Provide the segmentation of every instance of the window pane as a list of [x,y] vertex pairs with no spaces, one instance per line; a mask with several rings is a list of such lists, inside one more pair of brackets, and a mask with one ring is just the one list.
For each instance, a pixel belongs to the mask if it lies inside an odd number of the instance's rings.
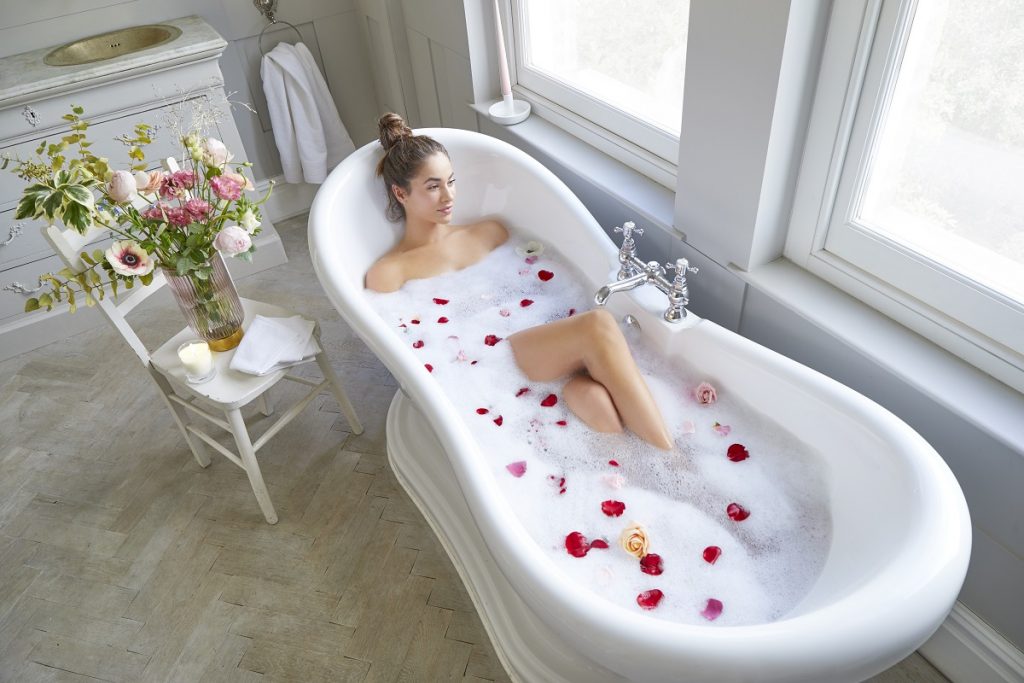
[[689,0],[641,0],[630,2],[619,0],[528,0],[524,2],[527,43],[525,63],[550,77],[677,136],[680,130]]
[[959,272],[982,285],[1024,303],[1024,47],[1024,3],[1019,0],[928,0],[919,2],[889,109],[874,151],[857,222]]

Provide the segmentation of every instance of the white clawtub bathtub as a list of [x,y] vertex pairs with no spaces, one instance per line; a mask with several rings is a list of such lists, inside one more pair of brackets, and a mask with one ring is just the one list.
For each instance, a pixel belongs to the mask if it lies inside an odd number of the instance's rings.
[[[680,326],[661,321],[666,298],[650,286],[612,297],[607,306],[616,315],[632,314],[657,349],[667,357],[682,356],[708,370],[722,386],[740,389],[747,400],[779,425],[799,435],[822,457],[832,518],[832,544],[819,579],[790,613],[771,623],[732,627],[693,626],[659,620],[596,599],[559,573],[516,518],[481,459],[469,430],[415,354],[373,310],[364,296],[363,280],[368,267],[397,241],[401,227],[384,219],[385,195],[374,169],[382,151],[376,141],[357,150],[332,172],[317,194],[309,218],[310,249],[319,281],[342,316],[390,370],[400,384],[387,420],[388,455],[397,477],[434,529],[462,577],[505,668],[513,679],[525,681],[860,681],[893,665],[927,640],[951,610],[966,573],[971,542],[968,509],[955,478],[935,451],[900,419],[854,391],[693,314]],[[577,198],[550,172],[523,152],[494,138],[461,130],[427,129],[448,148],[459,181],[456,224],[489,214],[571,256],[594,291],[616,277],[618,252]],[[537,235],[540,226],[557,226],[557,231]]]

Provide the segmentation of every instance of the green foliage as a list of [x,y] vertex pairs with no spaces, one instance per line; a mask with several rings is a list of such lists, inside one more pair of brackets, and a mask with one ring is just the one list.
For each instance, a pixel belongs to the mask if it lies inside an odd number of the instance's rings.
[[[159,265],[201,283],[209,282],[214,238],[223,227],[238,223],[248,208],[259,221],[258,208],[270,194],[255,202],[244,195],[237,201],[219,200],[209,183],[211,178],[231,172],[231,167],[212,166],[203,153],[204,138],[196,132],[181,137],[193,182],[169,186],[182,189],[180,195],[159,197],[154,193],[134,194],[129,201],[118,202],[110,193],[110,180],[116,170],[106,158],[93,155],[88,137],[89,122],[82,119],[84,108],[72,104],[71,111],[63,116],[69,131],[57,140],[39,142],[34,158],[24,159],[3,155],[0,169],[12,172],[26,182],[15,211],[15,219],[42,219],[85,235],[92,228],[108,229],[117,239],[134,242]],[[108,290],[116,298],[120,288],[133,289],[136,280],[147,286],[153,281],[153,272],[140,276],[118,275],[102,250],[79,254],[84,269],[77,273],[65,268],[55,274],[41,275],[40,282],[49,287],[49,292],[27,300],[26,311],[45,310],[66,302],[72,312],[81,301],[89,307],[104,299]],[[119,167],[130,172],[147,170],[146,147],[153,142],[156,130],[149,124],[137,122],[131,133],[115,138],[126,146],[127,166]],[[202,200],[196,203],[209,209],[189,211],[186,203],[189,199]],[[232,168],[240,174],[252,164],[242,161]],[[252,259],[250,250],[241,258]],[[160,207],[156,215],[150,209]]]

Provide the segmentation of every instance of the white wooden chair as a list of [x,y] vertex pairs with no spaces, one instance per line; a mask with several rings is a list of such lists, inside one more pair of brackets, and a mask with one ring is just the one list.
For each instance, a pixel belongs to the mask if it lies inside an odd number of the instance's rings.
[[[138,285],[115,300],[109,295],[95,304],[137,355],[152,377],[199,465],[205,468],[211,463],[203,444],[209,445],[245,471],[267,523],[274,524],[278,519],[262,476],[255,453],[293,419],[328,385],[354,433],[362,433],[363,428],[323,349],[318,322],[313,333],[321,350],[315,357],[325,379],[318,382],[289,374],[287,368],[262,376],[247,375],[228,368],[235,350],[213,354],[217,377],[203,384],[193,385],[187,382],[176,350],[183,343],[196,335],[187,327],[150,353],[124,317],[166,283],[163,273],[157,271],[149,287]],[[241,414],[242,408],[258,398],[263,415],[273,414],[267,399],[267,391],[281,380],[288,380],[312,387],[309,393],[291,407],[253,443]],[[86,244],[95,240],[101,231],[96,229],[83,236],[72,230],[62,230],[55,225],[43,229],[44,235],[69,269],[75,273],[83,272],[89,266],[79,257]],[[245,315],[243,329],[247,328],[256,315],[271,317],[288,317],[296,314],[282,307],[242,298]],[[238,452],[232,452],[192,422],[190,412],[232,433]]]

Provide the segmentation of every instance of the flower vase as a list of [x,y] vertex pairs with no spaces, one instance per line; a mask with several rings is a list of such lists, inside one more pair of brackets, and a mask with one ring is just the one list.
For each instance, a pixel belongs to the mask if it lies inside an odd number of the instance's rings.
[[237,347],[243,336],[242,324],[244,319],[244,310],[230,275],[219,252],[215,252],[208,262],[209,269],[203,268],[181,276],[173,269],[163,268],[164,275],[189,326],[199,337],[207,341],[212,351],[226,351]]

